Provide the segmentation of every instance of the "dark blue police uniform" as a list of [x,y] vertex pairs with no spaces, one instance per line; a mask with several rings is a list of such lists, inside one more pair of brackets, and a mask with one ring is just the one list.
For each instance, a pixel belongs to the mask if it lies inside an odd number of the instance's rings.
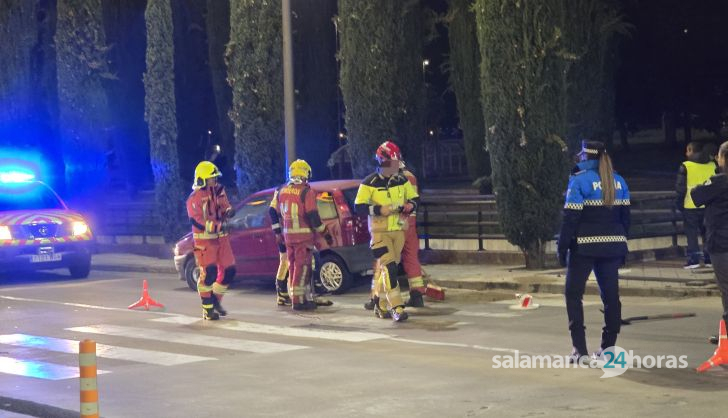
[[621,308],[618,285],[618,268],[622,265],[627,252],[627,237],[630,225],[630,197],[626,181],[614,172],[615,188],[615,201],[613,207],[606,207],[602,198],[602,192],[598,160],[587,160],[577,164],[577,172],[570,177],[563,215],[563,221],[558,242],[559,258],[563,264],[568,264],[565,288],[565,295],[569,325],[573,346],[581,355],[587,355],[582,299],[589,274],[594,271],[599,286],[604,308],[605,325],[603,329],[601,347],[606,348],[615,345],[621,322]]

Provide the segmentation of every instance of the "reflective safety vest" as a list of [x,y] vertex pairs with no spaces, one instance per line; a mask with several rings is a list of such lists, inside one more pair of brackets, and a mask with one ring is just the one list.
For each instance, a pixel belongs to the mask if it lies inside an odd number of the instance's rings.
[[[398,210],[408,203],[412,203],[416,209],[419,196],[413,186],[405,176],[398,175],[387,178],[377,173],[374,173],[365,178],[360,185],[355,199],[355,203],[358,213],[367,213],[368,215],[370,233],[380,232],[401,231],[405,229],[408,224],[407,220],[401,220]],[[382,206],[388,206],[393,212],[387,216],[378,215]]]
[[692,199],[690,191],[697,186],[701,185],[710,179],[711,176],[715,175],[716,165],[713,161],[706,163],[698,163],[690,161],[683,162],[687,172],[687,192],[684,201],[684,208],[689,209],[704,208],[705,206],[697,207]]
[[313,232],[323,232],[325,227],[322,223],[319,216],[315,199],[316,193],[311,191],[309,184],[288,184],[280,189],[277,194],[277,199],[278,213],[282,216],[280,220],[286,243],[297,243],[305,240],[314,239]]
[[193,239],[216,239],[227,234],[222,227],[226,212],[232,208],[222,185],[216,185],[214,188],[206,187],[194,190],[189,197],[186,204],[188,216],[192,225]]

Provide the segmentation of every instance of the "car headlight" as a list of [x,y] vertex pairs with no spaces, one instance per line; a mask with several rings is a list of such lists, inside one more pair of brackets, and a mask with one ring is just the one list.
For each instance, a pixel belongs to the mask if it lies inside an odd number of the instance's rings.
[[85,222],[77,221],[72,223],[72,232],[73,236],[77,236],[86,234],[89,232],[89,228],[87,224]]
[[4,225],[0,225],[0,240],[10,240],[12,239],[12,235],[9,227]]
[[177,257],[180,255],[179,248],[176,244],[173,249],[174,256]]

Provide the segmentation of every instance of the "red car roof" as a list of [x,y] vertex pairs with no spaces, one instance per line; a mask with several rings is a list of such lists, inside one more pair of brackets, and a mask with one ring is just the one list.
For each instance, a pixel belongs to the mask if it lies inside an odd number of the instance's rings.
[[[346,189],[357,187],[361,184],[361,180],[357,179],[345,179],[341,180],[335,180],[315,181],[310,183],[311,188],[317,191],[326,191]],[[253,196],[264,194],[271,193],[277,188],[270,188],[261,190],[250,195]]]

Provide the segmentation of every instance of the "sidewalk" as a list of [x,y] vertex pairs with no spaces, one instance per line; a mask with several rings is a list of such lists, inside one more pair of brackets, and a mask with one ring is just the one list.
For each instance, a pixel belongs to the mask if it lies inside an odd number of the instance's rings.
[[[565,280],[564,269],[530,271],[521,266],[485,265],[431,264],[423,266],[430,280],[444,288],[477,291],[492,291],[496,293],[549,293],[562,294]],[[714,296],[719,294],[712,269],[703,268],[685,271],[682,267],[683,259],[670,259],[631,263],[620,270],[620,293],[624,296],[689,297]],[[93,256],[93,270],[159,273],[177,275],[172,260],[122,253],[102,253]],[[587,283],[587,294],[598,294],[598,287],[592,276]]]

